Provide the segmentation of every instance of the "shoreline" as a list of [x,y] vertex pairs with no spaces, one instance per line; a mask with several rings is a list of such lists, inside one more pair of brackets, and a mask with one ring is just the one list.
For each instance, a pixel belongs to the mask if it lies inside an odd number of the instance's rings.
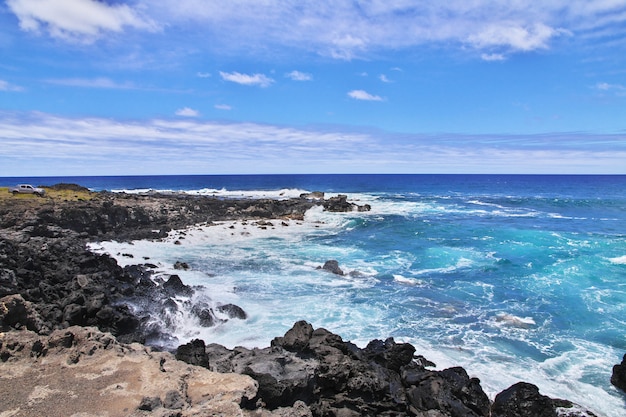
[[[281,200],[218,199],[211,197],[168,195],[133,195],[87,192],[77,189],[61,198],[0,200],[2,250],[9,265],[2,281],[2,295],[21,293],[26,302],[32,303],[40,318],[28,321],[23,318],[12,323],[4,315],[3,330],[26,328],[44,335],[73,325],[96,326],[115,335],[121,343],[146,342],[146,330],[159,330],[142,328],[142,318],[134,316],[127,304],[132,297],[165,303],[175,293],[188,293],[189,287],[179,280],[157,286],[150,284],[150,274],[143,268],[122,268],[109,257],[92,253],[85,246],[93,237],[100,241],[114,238],[120,241],[165,238],[170,232],[198,224],[226,220],[268,219],[272,217],[298,219],[311,207],[325,204],[324,200],[308,198]],[[334,334],[331,345],[349,359],[360,359],[348,369],[359,368],[364,375],[382,365],[361,349],[339,344]],[[314,355],[318,365],[303,364],[304,368],[332,363],[325,360],[328,355],[298,347],[294,351],[300,355]],[[403,401],[416,409],[408,415],[418,415],[420,401],[408,401]],[[297,396],[287,396],[279,406],[292,406]],[[388,369],[386,378],[398,378],[400,369]],[[259,380],[271,385],[264,373],[255,372]],[[430,371],[421,365],[422,376],[445,371]],[[411,360],[402,359],[402,367],[415,366]],[[210,321],[211,313],[200,308],[200,314]],[[301,336],[301,345],[310,344],[311,337]],[[348,207],[344,198],[335,208]],[[332,401],[326,398],[327,407],[337,408]],[[405,391],[416,388],[411,379]],[[537,393],[537,399],[555,406]],[[378,412],[389,406],[378,404]],[[347,409],[354,410],[361,406],[353,404]],[[392,392],[385,389],[381,399]],[[316,413],[325,408],[318,404]],[[287,344],[287,351],[295,346]],[[594,414],[569,414],[573,416]]]

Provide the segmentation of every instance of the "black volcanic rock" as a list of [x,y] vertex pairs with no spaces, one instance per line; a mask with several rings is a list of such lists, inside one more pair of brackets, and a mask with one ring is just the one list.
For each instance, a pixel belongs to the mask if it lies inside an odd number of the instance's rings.
[[186,344],[179,346],[176,351],[175,355],[176,359],[183,361],[189,364],[194,365],[201,366],[207,368],[209,367],[209,360],[205,350],[205,344],[203,340],[199,339],[195,339],[190,342]]
[[219,305],[216,308],[218,311],[226,314],[230,318],[235,318],[245,320],[248,316],[246,312],[240,307],[236,305],[228,303],[230,304]]
[[163,287],[169,295],[176,295],[191,296],[193,293],[193,289],[189,286],[184,284],[181,279],[178,275],[171,275],[167,281],[163,283]]
[[324,209],[331,212],[346,212],[357,211],[362,212],[371,210],[371,208],[368,204],[361,206],[347,201],[347,195],[338,195],[328,199],[323,202]]
[[343,270],[339,267],[339,264],[337,260],[329,260],[324,263],[324,264],[320,269],[330,272],[337,275],[344,275],[344,274]]
[[556,410],[553,402],[550,398],[540,394],[538,388],[534,385],[527,383],[520,382],[503,391],[496,396],[494,403],[492,417],[557,417]]
[[[414,357],[415,347],[406,343],[397,343],[391,338],[372,341],[362,349],[323,328],[314,329],[307,321],[299,321],[281,337],[274,338],[269,348],[249,349],[238,347],[232,350],[216,344],[207,345],[205,351],[208,357],[208,369],[219,372],[237,372],[251,376],[260,384],[257,396],[244,405],[252,410],[262,404],[271,409],[291,406],[297,401],[303,401],[315,416],[360,416],[515,417],[543,417],[560,415],[571,417],[594,417],[593,413],[576,406],[568,401],[554,399],[541,395],[533,384],[519,383],[498,395],[493,405],[482,389],[478,379],[470,377],[462,367],[455,367],[439,371],[427,370],[424,364],[432,365],[424,357]],[[190,349],[188,344],[178,349]]]
[[613,385],[626,393],[626,354],[625,354],[620,364],[616,364],[613,368],[611,378],[610,380]]
[[492,407],[492,417],[593,417],[597,417],[593,413],[578,406],[567,400],[554,399],[540,394],[538,389],[535,385],[524,382],[519,382],[498,394],[496,397]]

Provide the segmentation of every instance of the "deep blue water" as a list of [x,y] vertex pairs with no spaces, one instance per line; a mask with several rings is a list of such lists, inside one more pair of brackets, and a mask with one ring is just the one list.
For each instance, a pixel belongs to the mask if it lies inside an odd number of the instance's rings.
[[[415,344],[419,352],[442,367],[460,365],[479,378],[488,392],[498,392],[519,380],[533,381],[547,395],[567,398],[592,408],[600,415],[625,416],[624,397],[609,384],[611,368],[626,351],[626,176],[460,175],[247,175],[243,176],[152,176],[138,177],[0,178],[0,185],[26,182],[41,185],[72,181],[96,190],[182,190],[219,195],[245,190],[250,195],[296,195],[307,190],[347,194],[354,202],[371,204],[372,212],[339,214],[315,212],[308,216],[309,224],[325,225],[301,230],[292,227],[266,235],[234,233],[219,235],[216,228],[195,237],[191,233],[184,245],[174,246],[170,242],[137,244],[122,248],[111,243],[110,252],[136,252],[168,266],[181,259],[191,264],[193,272],[182,278],[210,289],[212,299],[239,304],[250,313],[250,319],[209,330],[196,328],[189,321],[179,333],[180,339],[197,336],[228,345],[268,345],[272,337],[284,333],[296,320],[304,319],[358,342],[391,336]],[[342,277],[321,274],[314,266],[335,258],[349,275]]]
[[35,185],[51,185],[62,182],[69,183],[76,183],[95,190],[136,189],[163,189],[184,190],[208,188],[242,190],[294,188],[332,192],[372,192],[393,193],[441,191],[439,192],[472,192],[492,194],[538,196],[565,196],[570,197],[583,195],[589,198],[611,196],[624,198],[625,175],[498,175],[386,174],[303,174],[301,175],[191,175],[169,176],[83,176],[61,177],[0,177],[0,185],[13,185],[17,183],[31,183]]

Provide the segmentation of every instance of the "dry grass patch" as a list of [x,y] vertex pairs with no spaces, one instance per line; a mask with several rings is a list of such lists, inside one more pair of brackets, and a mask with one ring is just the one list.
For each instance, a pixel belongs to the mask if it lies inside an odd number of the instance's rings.
[[38,200],[42,202],[53,200],[54,201],[86,201],[94,199],[97,195],[97,193],[86,190],[58,189],[51,187],[40,187],[46,190],[46,195],[43,197],[39,197],[33,194],[10,194],[7,187],[0,187],[0,200]]

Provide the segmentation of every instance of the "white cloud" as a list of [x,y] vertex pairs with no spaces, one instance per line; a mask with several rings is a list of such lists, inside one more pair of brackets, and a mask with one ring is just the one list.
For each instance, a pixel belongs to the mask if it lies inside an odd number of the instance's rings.
[[618,84],[610,84],[605,82],[601,82],[597,84],[596,83],[596,88],[600,90],[606,91],[613,90],[622,91],[626,91],[626,86],[625,86]]
[[285,75],[287,77],[295,81],[309,81],[313,79],[312,75],[308,73],[305,73],[295,70]]
[[533,0],[517,0],[513,2],[498,2],[491,0],[454,0],[436,2],[400,0],[396,1],[338,2],[327,0],[304,0],[296,2],[278,2],[243,0],[207,4],[200,0],[163,0],[149,9],[164,22],[173,26],[194,24],[222,50],[227,49],[237,52],[266,53],[271,46],[287,47],[314,52],[340,59],[366,58],[373,52],[391,49],[395,50],[430,44],[451,45],[463,48],[469,46],[479,53],[508,53],[525,52],[549,48],[557,38],[567,34],[575,36],[589,36],[595,32],[607,38],[621,36],[626,20],[626,3],[622,0],[609,1],[563,0],[540,2]]
[[196,45],[204,44],[224,52],[266,55],[273,48],[288,47],[342,59],[366,58],[373,52],[436,44],[476,49],[478,56],[486,52],[507,53],[525,52],[549,48],[556,38],[566,34],[578,37],[612,39],[623,37],[623,28],[626,23],[626,3],[622,0],[555,0],[544,2],[533,0],[518,0],[511,2],[499,2],[492,0],[450,0],[443,2],[400,0],[395,1],[339,2],[328,0],[303,0],[298,2],[245,0],[210,2],[202,0],[136,0],[129,4],[91,0],[7,0],[8,8],[17,16],[22,30],[47,33],[56,37],[82,41],[93,40],[106,33],[120,33],[127,28],[154,31],[164,28],[171,35],[182,29],[186,34],[195,33],[200,38]]
[[357,100],[372,101],[383,101],[383,98],[379,96],[375,95],[373,95],[363,90],[352,90],[347,93],[348,96],[352,98]]
[[468,42],[478,49],[482,49],[496,47],[505,47],[521,51],[529,51],[539,49],[544,49],[548,47],[548,43],[553,37],[565,33],[561,30],[555,29],[542,23],[536,23],[529,25],[521,25],[515,22],[498,22],[482,28],[479,32],[468,35]]
[[23,91],[23,88],[19,86],[15,85],[12,84],[4,80],[0,80],[0,91],[13,92],[18,92]]
[[132,83],[128,82],[122,83],[117,82],[105,77],[99,77],[91,79],[79,78],[53,79],[46,80],[47,83],[52,84],[74,87],[94,88],[113,89],[134,89],[137,87]]
[[3,162],[3,173],[8,176],[35,175],[107,175],[207,173],[225,174],[260,173],[304,173],[336,172],[475,173],[623,173],[626,154],[623,135],[590,135],[575,133],[536,135],[408,135],[377,131],[371,133],[346,129],[304,129],[249,123],[222,123],[189,119],[130,121],[97,118],[75,119],[40,113],[20,114],[0,112],[0,158]]
[[493,53],[490,54],[484,53],[482,54],[481,55],[481,59],[485,61],[504,61],[507,59],[506,58],[503,54]]
[[225,104],[217,104],[213,107],[219,110],[225,110],[227,111],[232,110],[232,106]]
[[267,87],[271,85],[274,81],[273,79],[268,77],[263,74],[256,74],[250,75],[237,72],[228,73],[220,71],[220,75],[224,80],[244,85]]
[[210,78],[212,76],[211,73],[203,72],[197,72],[197,77],[202,78]]
[[89,42],[106,32],[122,32],[127,27],[153,31],[157,30],[158,26],[150,19],[141,16],[136,10],[125,4],[113,4],[92,0],[7,0],[8,7],[18,18],[21,29],[38,33],[44,30],[54,37],[83,42]]
[[176,115],[186,117],[195,117],[199,116],[199,112],[198,111],[188,107],[183,107],[185,108],[178,109],[175,113]]
[[380,76],[379,74],[379,78],[382,82],[387,83],[391,83],[392,81],[388,79],[388,78],[385,74],[381,74]]
[[595,85],[596,90],[601,90],[602,94],[611,94],[617,97],[626,97],[626,86],[619,84],[611,84],[604,82],[600,82]]

